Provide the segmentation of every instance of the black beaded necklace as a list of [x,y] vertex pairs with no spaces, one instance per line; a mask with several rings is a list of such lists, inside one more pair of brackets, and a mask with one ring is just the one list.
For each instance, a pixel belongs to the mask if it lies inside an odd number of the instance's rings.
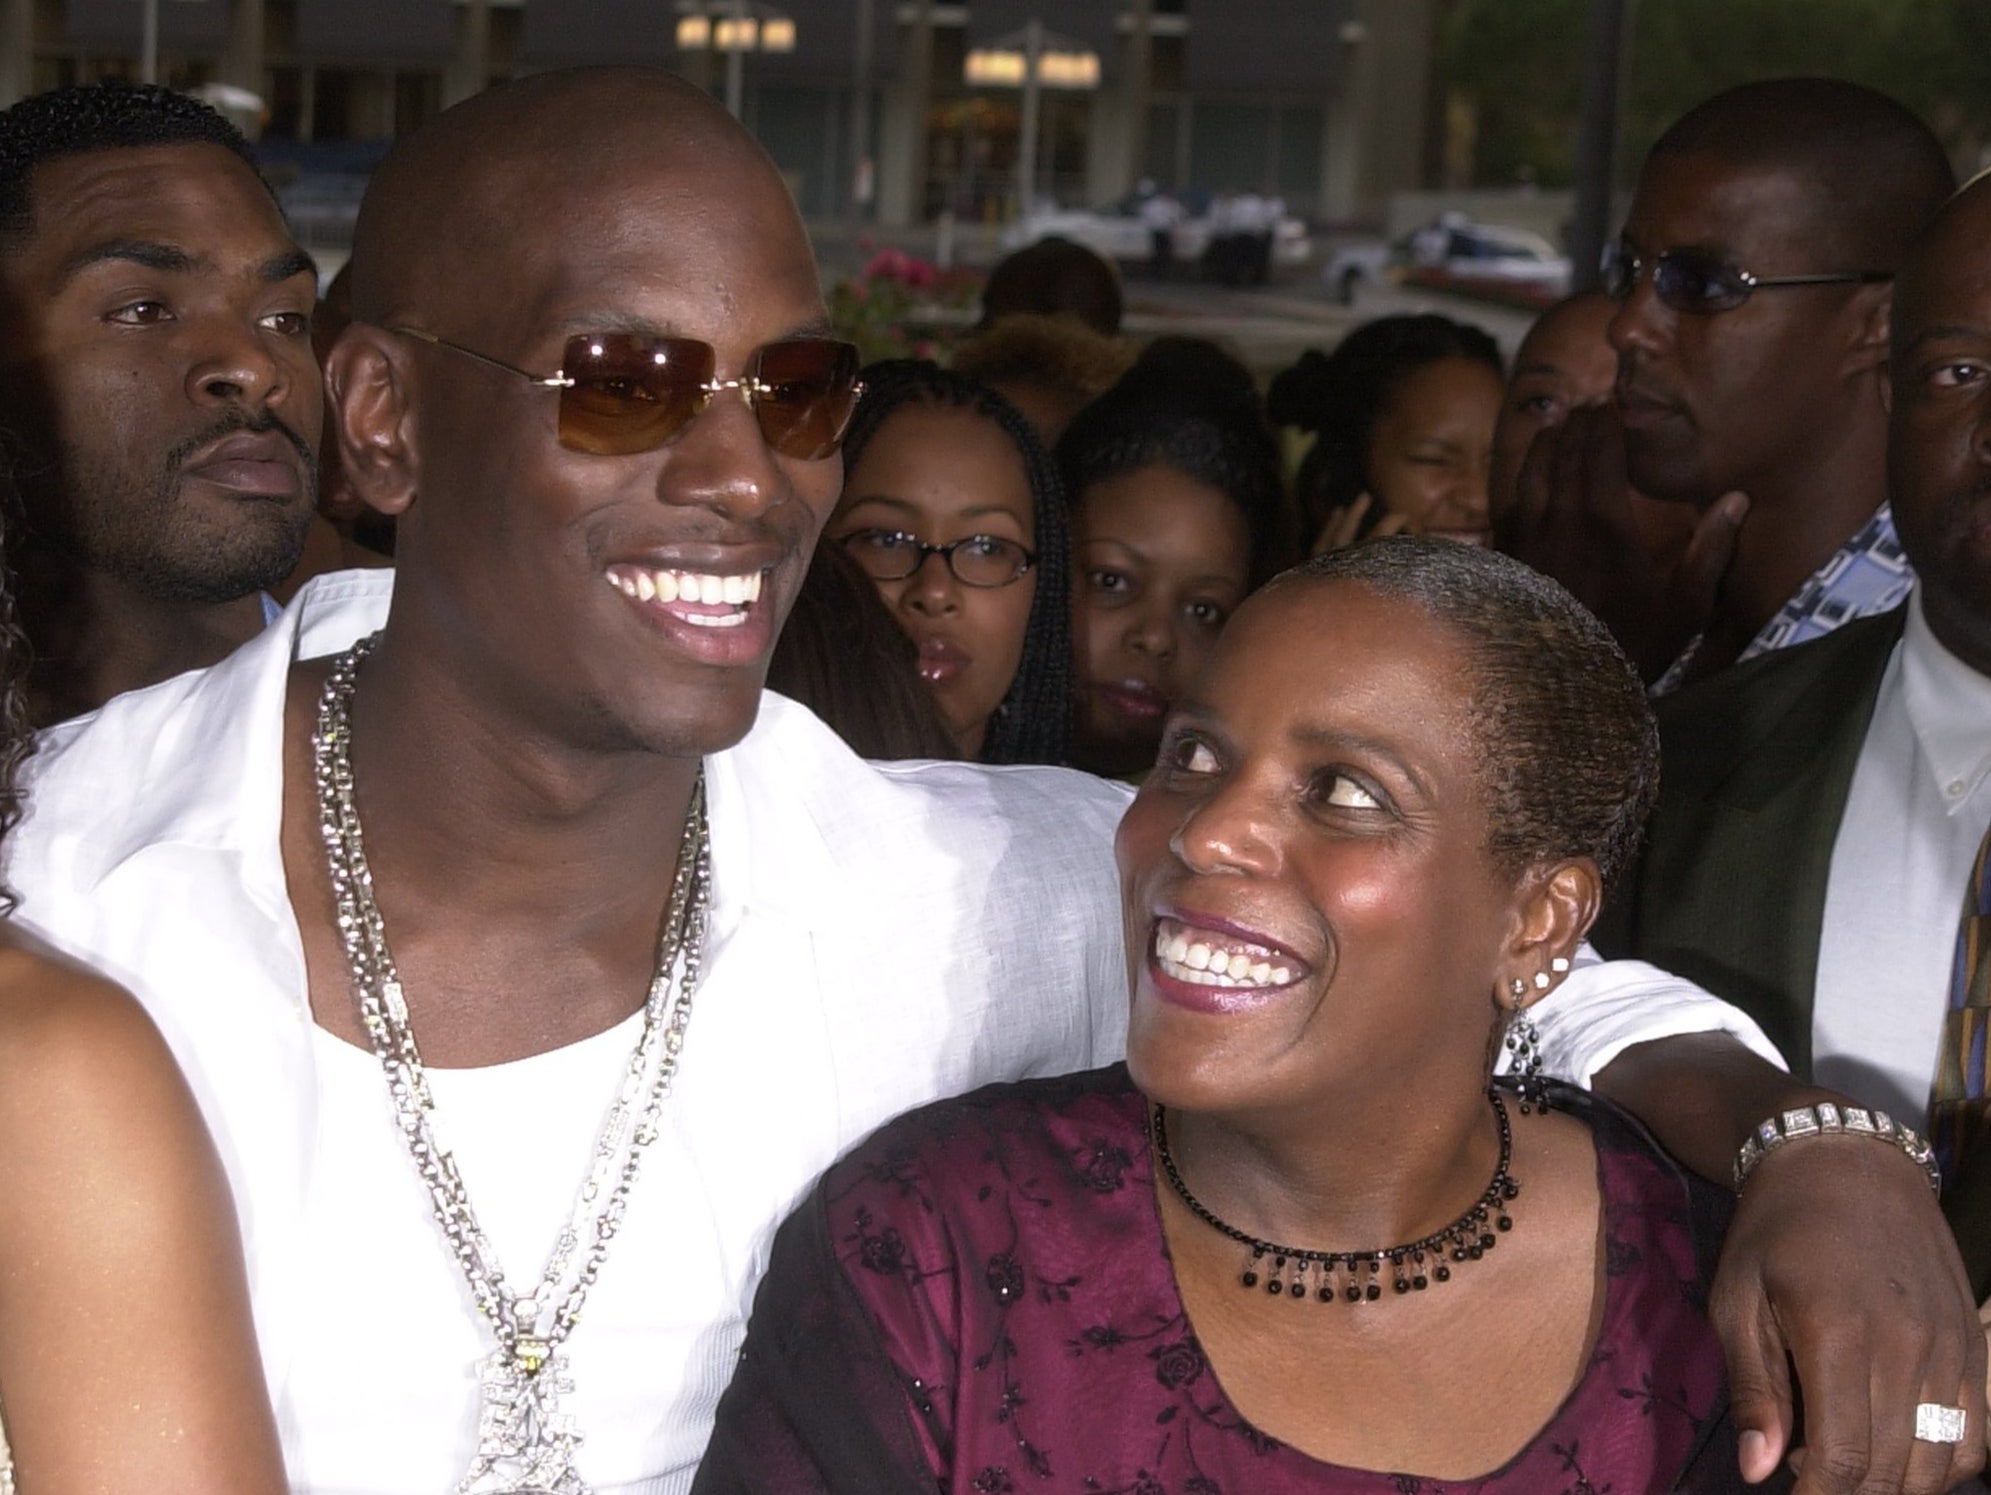
[[1496,1246],[1498,1232],[1509,1232],[1513,1222],[1505,1207],[1518,1195],[1520,1183],[1510,1176],[1511,1136],[1509,1117],[1499,1094],[1488,1091],[1500,1134],[1498,1160],[1491,1181],[1471,1207],[1453,1223],[1416,1241],[1372,1251],[1330,1252],[1282,1245],[1250,1235],[1219,1218],[1192,1193],[1180,1175],[1168,1143],[1164,1108],[1157,1104],[1151,1108],[1150,1132],[1154,1151],[1171,1186],[1188,1209],[1200,1220],[1250,1250],[1239,1283],[1246,1290],[1262,1287],[1268,1295],[1306,1298],[1311,1274],[1318,1302],[1331,1303],[1339,1296],[1351,1303],[1378,1300],[1386,1263],[1396,1295],[1425,1290],[1430,1281],[1445,1282],[1451,1278],[1451,1264],[1478,1259]]

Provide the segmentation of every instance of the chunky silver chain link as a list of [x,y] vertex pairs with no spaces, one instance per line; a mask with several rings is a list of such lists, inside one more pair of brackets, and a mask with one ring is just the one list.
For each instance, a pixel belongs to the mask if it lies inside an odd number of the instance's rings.
[[[336,911],[363,1027],[384,1069],[396,1119],[432,1205],[435,1218],[501,1347],[530,1377],[571,1332],[623,1220],[644,1150],[655,1139],[681,1055],[700,969],[710,891],[710,853],[702,768],[689,806],[638,1042],[597,1137],[592,1166],[532,1294],[514,1295],[474,1210],[453,1156],[435,1135],[435,1106],[373,892],[355,798],[350,749],[351,705],[358,668],[379,639],[375,633],[336,658],[320,699],[312,745],[318,803]],[[586,1254],[570,1274],[575,1251],[585,1242]]]

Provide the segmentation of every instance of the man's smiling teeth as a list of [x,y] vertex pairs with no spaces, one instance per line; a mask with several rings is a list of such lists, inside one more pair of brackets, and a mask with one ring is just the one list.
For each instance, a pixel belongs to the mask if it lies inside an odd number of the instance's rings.
[[1293,980],[1292,968],[1271,958],[1268,953],[1214,934],[1162,920],[1155,928],[1154,953],[1158,964],[1165,975],[1185,983],[1237,988],[1282,987]]
[[635,601],[730,606],[739,611],[718,615],[685,614],[683,620],[704,627],[733,627],[745,621],[747,608],[759,599],[762,587],[762,572],[722,575],[617,565],[604,573],[606,581]]

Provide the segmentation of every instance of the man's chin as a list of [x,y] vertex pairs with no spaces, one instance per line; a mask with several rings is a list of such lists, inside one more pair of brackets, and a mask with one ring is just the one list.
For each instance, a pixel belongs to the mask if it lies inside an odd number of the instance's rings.
[[719,686],[673,689],[667,697],[644,702],[625,700],[603,709],[614,720],[603,745],[620,746],[666,758],[699,759],[734,748],[748,736],[758,720],[765,668],[739,672],[742,679]]
[[1712,486],[1694,452],[1682,450],[1673,443],[1654,443],[1642,448],[1628,439],[1626,452],[1627,476],[1630,486],[1646,498],[1663,503],[1689,505],[1699,509],[1707,508],[1722,496],[1726,489]]

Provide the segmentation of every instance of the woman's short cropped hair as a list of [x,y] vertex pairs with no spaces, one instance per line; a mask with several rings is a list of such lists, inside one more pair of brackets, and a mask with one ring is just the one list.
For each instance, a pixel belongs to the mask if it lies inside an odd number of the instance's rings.
[[1571,858],[1589,858],[1608,889],[1630,864],[1658,788],[1659,746],[1656,726],[1638,674],[1605,627],[1557,582],[1499,552],[1440,539],[1396,535],[1329,552],[1286,573],[1273,586],[1316,581],[1352,582],[1415,606],[1462,641],[1469,661],[1464,678],[1489,823],[1489,853],[1502,871],[1517,878],[1530,867]]

